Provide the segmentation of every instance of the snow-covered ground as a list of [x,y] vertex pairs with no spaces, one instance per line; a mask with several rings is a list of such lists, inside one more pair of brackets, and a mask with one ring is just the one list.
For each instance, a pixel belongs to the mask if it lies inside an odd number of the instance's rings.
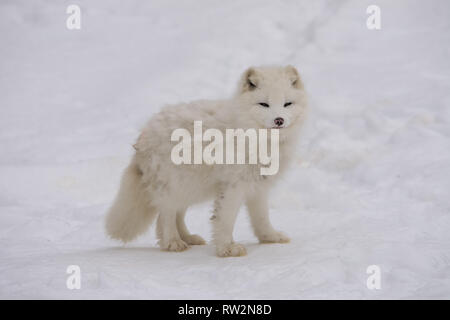
[[[82,1],[4,0],[0,1],[0,298],[132,298],[239,299],[354,298],[450,298],[450,26],[448,1],[273,1],[245,0],[131,1],[109,0]],[[194,247],[183,253],[163,253],[157,248],[153,229],[134,243],[124,246],[105,237],[103,217],[117,190],[120,176],[133,150],[131,146],[144,122],[164,104],[202,98],[223,98],[232,94],[240,73],[250,65],[293,64],[301,71],[310,97],[311,111],[294,167],[273,192],[270,203],[274,225],[292,236],[291,244],[259,245],[253,236],[245,212],[240,213],[234,237],[248,246],[247,257],[218,259],[211,245]],[[209,203],[191,209],[187,220],[191,230],[210,239]],[[66,27],[66,6],[79,3],[82,13],[82,30],[69,31]],[[366,28],[366,8],[371,3],[381,7],[381,30],[371,31]],[[67,265],[80,265],[83,283],[80,290],[67,290]],[[366,285],[368,265],[381,267],[381,290],[369,290]]]

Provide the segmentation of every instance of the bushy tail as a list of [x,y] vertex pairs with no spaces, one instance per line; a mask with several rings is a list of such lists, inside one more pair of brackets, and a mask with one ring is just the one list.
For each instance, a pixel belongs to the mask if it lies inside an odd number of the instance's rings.
[[128,242],[134,239],[139,235],[145,232],[153,221],[157,213],[155,209],[150,206],[149,193],[145,190],[142,178],[142,174],[134,159],[126,169],[122,177],[120,188],[115,200],[106,217],[106,228],[108,235],[112,238],[120,240],[124,242]]

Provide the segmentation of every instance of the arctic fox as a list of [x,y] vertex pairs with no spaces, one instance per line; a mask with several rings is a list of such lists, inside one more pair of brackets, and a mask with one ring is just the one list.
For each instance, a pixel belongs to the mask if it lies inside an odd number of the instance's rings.
[[[171,251],[183,251],[191,245],[206,244],[203,238],[189,232],[184,221],[186,211],[191,205],[208,200],[215,200],[212,218],[213,238],[217,255],[222,257],[246,255],[245,247],[233,241],[232,233],[237,214],[242,204],[247,206],[254,233],[261,243],[283,243],[291,241],[286,235],[274,229],[269,221],[268,202],[269,189],[286,168],[293,155],[300,128],[306,115],[307,105],[305,90],[298,72],[292,65],[284,67],[251,67],[243,73],[235,96],[228,100],[214,101],[201,101],[167,106],[151,118],[134,145],[136,151],[129,165],[124,172],[118,194],[106,218],[107,233],[113,238],[128,242],[145,232],[158,215],[156,231],[161,249]],[[265,164],[176,164],[170,159],[174,143],[171,138],[173,131],[182,127],[192,133],[194,121],[202,121],[203,129],[213,128],[225,133],[225,129],[256,129],[279,130],[279,171],[274,175],[261,175],[260,170]]]

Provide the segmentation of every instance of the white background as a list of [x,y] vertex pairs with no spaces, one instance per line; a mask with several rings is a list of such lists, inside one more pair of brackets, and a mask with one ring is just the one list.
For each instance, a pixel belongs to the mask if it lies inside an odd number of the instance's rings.
[[[285,299],[308,298],[450,298],[450,29],[448,1],[205,1],[134,1],[105,0],[85,1],[1,0],[0,5],[0,298],[165,298]],[[137,241],[125,246],[106,238],[103,227],[104,214],[116,193],[120,176],[133,151],[132,146],[144,122],[164,104],[206,98],[225,98],[233,94],[239,76],[250,65],[294,64],[302,75],[310,98],[311,111],[294,166],[271,194],[270,204],[274,226],[292,236],[291,244],[259,245],[252,234],[245,211],[241,210],[234,236],[248,247],[247,257],[218,259],[211,245],[194,247],[183,253],[161,252],[157,247],[153,229]],[[210,240],[210,203],[190,209],[187,222],[191,230]],[[79,4],[82,11],[82,30],[70,31],[66,28],[67,5]],[[81,266],[82,290],[66,289],[66,267],[71,264]],[[366,267],[373,264],[381,266],[382,290],[366,289]],[[372,32],[366,28],[368,4],[380,5],[382,30]]]

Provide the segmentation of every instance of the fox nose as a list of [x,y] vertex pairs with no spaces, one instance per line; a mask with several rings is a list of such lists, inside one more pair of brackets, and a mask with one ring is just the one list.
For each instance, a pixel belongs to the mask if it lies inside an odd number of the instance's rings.
[[284,119],[280,117],[278,117],[274,119],[274,122],[276,126],[282,126],[284,122]]

